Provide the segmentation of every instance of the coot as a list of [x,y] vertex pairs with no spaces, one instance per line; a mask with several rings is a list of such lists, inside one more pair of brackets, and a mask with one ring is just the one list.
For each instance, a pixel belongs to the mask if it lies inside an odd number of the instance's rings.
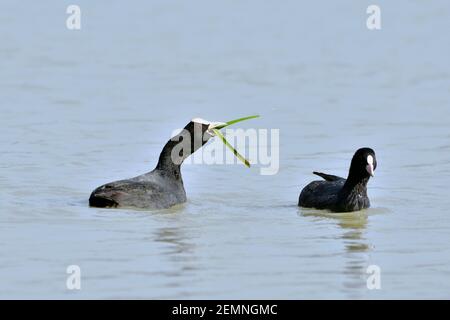
[[347,179],[340,177],[318,172],[312,172],[322,178],[326,181],[314,181],[308,184],[300,193],[298,205],[304,207],[323,209],[328,209],[335,212],[348,212],[355,211],[370,207],[370,202],[367,193],[367,184],[369,180],[374,174],[377,164],[375,153],[371,148],[362,148],[357,150],[352,159]]
[[182,203],[186,201],[186,195],[181,174],[180,167],[184,160],[201,147],[213,136],[212,129],[219,127],[223,127],[224,123],[214,123],[198,118],[194,118],[185,127],[182,132],[169,140],[164,147],[159,157],[159,160],[154,170],[148,173],[129,179],[112,182],[101,186],[94,190],[89,199],[90,206],[95,207],[107,208],[114,207],[131,207],[149,209],[157,209],[168,208],[174,205]]

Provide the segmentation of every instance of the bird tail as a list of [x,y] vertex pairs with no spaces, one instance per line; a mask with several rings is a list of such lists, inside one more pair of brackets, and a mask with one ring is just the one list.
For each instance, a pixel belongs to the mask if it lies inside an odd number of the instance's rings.
[[338,176],[326,174],[324,173],[314,171],[313,174],[317,175],[323,178],[324,180],[329,181],[334,181],[343,180],[344,178]]

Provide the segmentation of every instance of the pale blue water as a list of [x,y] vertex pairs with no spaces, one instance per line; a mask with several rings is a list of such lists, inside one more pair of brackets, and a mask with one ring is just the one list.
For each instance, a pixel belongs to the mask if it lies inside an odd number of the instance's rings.
[[[67,1],[1,1],[0,8],[0,298],[298,298],[450,298],[450,228],[448,187],[450,175],[450,40],[450,5],[449,1],[378,1],[382,11],[382,31],[368,31],[366,23],[368,1],[283,1],[148,1],[132,4],[121,1],[76,1],[82,9],[82,31],[68,31],[65,26]],[[260,176],[258,167],[189,165],[182,168],[189,203],[164,212],[89,209],[86,198],[99,184],[140,174],[153,169],[162,146],[175,128],[182,127],[194,115],[213,120],[226,120],[257,113],[263,117],[240,126],[280,129],[280,172],[274,176]],[[359,213],[331,217],[321,212],[296,208],[300,188],[313,179],[313,169],[345,176],[353,152],[362,145],[376,149],[379,166],[368,187],[373,208]],[[82,271],[82,290],[66,290],[66,266],[78,264]],[[367,290],[365,269],[373,263],[381,268],[381,290]]]

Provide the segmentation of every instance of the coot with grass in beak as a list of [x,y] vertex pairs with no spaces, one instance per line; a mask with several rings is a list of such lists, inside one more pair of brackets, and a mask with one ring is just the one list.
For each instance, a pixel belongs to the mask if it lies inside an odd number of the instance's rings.
[[214,135],[213,129],[225,127],[225,123],[212,123],[199,118],[194,118],[188,123],[181,133],[170,139],[166,144],[161,152],[157,166],[153,171],[133,178],[109,183],[99,187],[92,192],[89,201],[90,206],[103,208],[114,207],[131,207],[149,209],[157,209],[168,208],[174,205],[182,203],[186,201],[186,193],[183,184],[180,168],[184,160],[201,147]]
[[367,148],[362,148],[357,150],[352,159],[347,179],[340,177],[317,172],[312,172],[322,178],[326,181],[314,181],[307,185],[302,191],[299,197],[298,206],[321,209],[328,209],[335,212],[348,212],[360,210],[370,207],[370,202],[367,193],[367,184],[370,177],[372,177],[377,166],[376,156],[374,150]]

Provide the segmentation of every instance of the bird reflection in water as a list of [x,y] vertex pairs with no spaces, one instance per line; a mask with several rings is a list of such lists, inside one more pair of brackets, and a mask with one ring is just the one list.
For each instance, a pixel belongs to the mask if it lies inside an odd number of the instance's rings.
[[[165,258],[168,267],[164,272],[167,282],[164,286],[168,288],[178,288],[181,290],[186,287],[189,280],[198,268],[198,258],[196,254],[195,246],[191,240],[191,237],[188,230],[174,226],[170,227],[162,227],[155,230],[153,240],[162,244],[160,257]],[[189,294],[185,291],[177,293],[180,294]]]
[[345,276],[343,283],[343,291],[348,294],[348,298],[354,299],[363,298],[367,293],[366,281],[368,276],[366,272],[367,267],[371,264],[369,252],[373,248],[366,240],[365,233],[368,223],[368,214],[370,210],[364,210],[356,212],[342,213],[334,213],[322,210],[303,209],[301,215],[323,219],[327,219],[341,228],[341,232],[338,238],[343,240],[345,250],[342,254],[345,265],[341,273]]

